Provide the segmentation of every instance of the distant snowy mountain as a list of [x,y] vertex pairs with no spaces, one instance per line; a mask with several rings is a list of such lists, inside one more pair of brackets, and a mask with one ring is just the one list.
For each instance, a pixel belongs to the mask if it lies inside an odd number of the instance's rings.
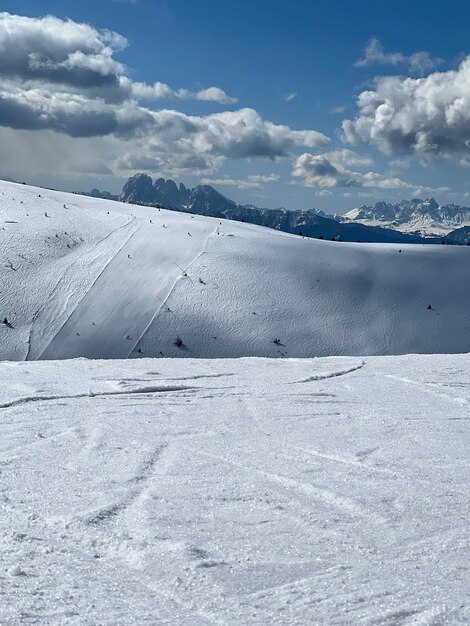
[[[416,353],[470,352],[470,294],[464,287],[470,283],[470,250],[466,247],[431,245],[372,245],[308,239],[249,224],[13,184],[0,181],[1,226],[0,303],[0,359],[22,360],[75,358],[205,357],[280,356],[295,357]],[[355,228],[366,226],[343,224]]]
[[187,188],[181,183],[178,187],[173,180],[158,179],[154,183],[149,175],[137,174],[127,180],[120,198],[123,202],[157,206],[209,216],[255,224],[294,234],[300,234],[310,237],[329,239],[338,239],[351,242],[357,241],[370,242],[418,243],[423,241],[419,236],[360,224],[342,223],[332,216],[327,215],[321,211],[312,210],[302,211],[289,211],[283,208],[274,209],[260,208],[253,205],[240,205],[222,195],[210,185],[201,185],[191,189]]
[[404,200],[397,204],[382,202],[369,206],[365,205],[351,210],[343,215],[343,220],[376,227],[377,226],[394,229],[406,233],[412,233],[427,236],[443,236],[456,229],[466,226],[470,226],[470,208],[453,204],[441,205],[432,197],[424,200],[416,198],[409,200]]

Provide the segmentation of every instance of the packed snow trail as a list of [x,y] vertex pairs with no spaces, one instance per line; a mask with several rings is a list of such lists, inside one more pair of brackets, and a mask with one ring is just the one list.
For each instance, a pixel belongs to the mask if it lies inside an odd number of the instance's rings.
[[295,624],[361,625],[462,624],[470,623],[470,571],[468,565],[470,442],[468,435],[470,391],[470,354],[365,358],[200,360],[184,359],[0,363],[0,507],[0,624],[127,626],[131,624],[164,624],[177,626]]

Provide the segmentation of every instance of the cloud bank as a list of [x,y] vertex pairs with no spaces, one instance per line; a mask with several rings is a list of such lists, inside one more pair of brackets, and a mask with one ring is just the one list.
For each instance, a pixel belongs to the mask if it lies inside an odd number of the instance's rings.
[[202,172],[215,170],[225,159],[270,158],[286,157],[292,147],[299,146],[317,148],[327,145],[328,138],[320,132],[309,130],[293,130],[287,126],[266,121],[253,109],[245,108],[202,116],[191,116],[175,110],[156,110],[143,106],[139,101],[166,98],[177,100],[193,99],[222,104],[232,104],[237,101],[217,86],[195,91],[184,89],[175,90],[161,82],[149,85],[131,80],[124,65],[115,59],[115,53],[129,45],[127,40],[119,34],[51,16],[36,18],[18,16],[3,12],[0,16],[0,126],[16,130],[51,131],[75,138],[111,138],[119,140],[120,156],[114,164],[121,171],[140,169],[157,170],[164,164],[167,170]]

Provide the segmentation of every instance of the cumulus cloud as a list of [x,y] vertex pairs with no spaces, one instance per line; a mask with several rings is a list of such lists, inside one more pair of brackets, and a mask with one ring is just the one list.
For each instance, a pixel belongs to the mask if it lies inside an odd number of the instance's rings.
[[296,145],[314,148],[325,146],[329,140],[325,135],[316,131],[306,130],[298,131],[286,126],[263,120],[255,110],[250,108],[246,108],[236,111],[227,111],[210,115],[204,118],[190,118],[198,130],[192,140],[195,149],[202,153],[222,154],[230,158],[267,157],[273,159],[277,157],[287,156],[289,149]]
[[126,67],[114,58],[114,53],[128,46],[127,38],[110,30],[98,30],[87,24],[82,24],[52,16],[37,18],[24,17],[2,12],[0,16],[0,75],[2,79],[16,80],[25,89],[47,84],[51,90],[62,88],[82,93],[87,92],[87,97],[99,97],[108,102],[120,103],[132,97],[141,98],[168,98],[187,99],[192,98],[226,104],[236,102],[219,87],[211,87],[194,92],[186,89],[173,90],[168,85],[158,82],[153,85],[134,83],[126,74]]
[[260,157],[274,159],[288,155],[290,149],[298,145],[311,145],[319,148],[327,142],[327,137],[313,131],[294,131],[287,127],[266,122],[252,109],[241,110],[209,115],[204,117],[190,116],[177,111],[163,110],[152,113],[154,127],[143,138],[122,147],[123,153],[116,161],[116,168],[123,174],[129,171],[163,171],[175,174],[205,174],[215,172],[226,158],[237,159]]
[[190,116],[174,110],[147,111],[150,115],[152,120],[147,130],[139,140],[123,147],[123,154],[116,162],[116,166],[120,172],[137,169],[150,172],[159,170],[176,173],[196,173],[213,172],[219,168],[224,159],[267,158],[274,159],[287,156],[291,148],[300,145],[316,148],[326,145],[328,139],[323,135],[314,131],[295,131],[286,126],[273,124],[264,120],[255,110],[247,108],[204,116]]
[[165,83],[157,82],[153,85],[132,81],[126,73],[126,67],[114,59],[114,52],[127,46],[127,40],[116,32],[95,30],[92,26],[54,17],[32,18],[0,13],[0,127],[32,131],[51,131],[75,138],[112,138],[121,142],[112,144],[121,153],[114,166],[121,172],[138,169],[154,170],[171,167],[175,171],[211,172],[218,168],[224,159],[269,158],[285,157],[293,147],[318,148],[327,145],[328,137],[314,130],[294,130],[289,127],[264,120],[255,110],[248,108],[203,116],[191,116],[175,110],[153,110],[142,105],[138,100],[168,98],[176,100],[193,99],[228,104],[236,101],[217,86],[192,92],[185,89],[174,90]]
[[414,53],[408,56],[400,52],[386,53],[378,38],[372,38],[365,49],[364,56],[355,63],[355,67],[364,67],[372,65],[391,65],[395,67],[402,65],[407,65],[411,71],[421,74],[434,69],[443,63],[442,59],[432,57],[428,52],[422,51]]
[[124,95],[120,80],[124,73],[124,67],[113,58],[113,49],[123,49],[127,44],[127,39],[111,31],[99,31],[86,24],[79,24],[70,20],[62,20],[52,16],[41,18],[32,18],[13,15],[3,12],[0,15],[0,70],[2,79],[8,78],[23,83],[48,83],[64,85],[81,91],[89,89],[99,90],[103,89],[105,94],[116,92],[115,98],[122,99]]
[[467,157],[470,146],[470,55],[462,62],[457,70],[433,73],[423,78],[381,77],[376,82],[375,89],[361,92],[357,101],[359,111],[356,119],[343,121],[344,140],[350,143],[364,142],[375,145],[384,153],[394,155],[418,154],[423,157],[450,156]]
[[349,168],[367,166],[371,164],[371,160],[348,150],[339,150],[316,155],[308,153],[304,153],[295,160],[293,171],[293,176],[303,179],[304,187],[317,187],[321,189],[330,189],[336,187],[346,188],[351,187],[371,187],[383,189],[407,189],[414,188],[414,186],[396,177],[388,177],[373,171],[359,172]]

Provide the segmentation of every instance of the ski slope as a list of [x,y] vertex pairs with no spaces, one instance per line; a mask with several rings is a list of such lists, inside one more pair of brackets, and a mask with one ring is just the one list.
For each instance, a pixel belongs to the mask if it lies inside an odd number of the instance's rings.
[[470,622],[469,518],[470,444],[468,429],[470,395],[470,355],[367,357],[363,358],[198,360],[188,359],[10,362],[0,363],[0,439],[1,505],[0,624],[127,626],[131,624],[185,625],[346,624],[367,625],[466,624]]
[[7,318],[10,325],[0,324],[0,358],[14,360],[74,358],[181,357],[226,358],[243,356],[294,357],[420,353],[449,353],[470,351],[470,248],[462,247],[372,244],[353,244],[311,240],[247,224],[130,205],[0,181],[0,320]]

